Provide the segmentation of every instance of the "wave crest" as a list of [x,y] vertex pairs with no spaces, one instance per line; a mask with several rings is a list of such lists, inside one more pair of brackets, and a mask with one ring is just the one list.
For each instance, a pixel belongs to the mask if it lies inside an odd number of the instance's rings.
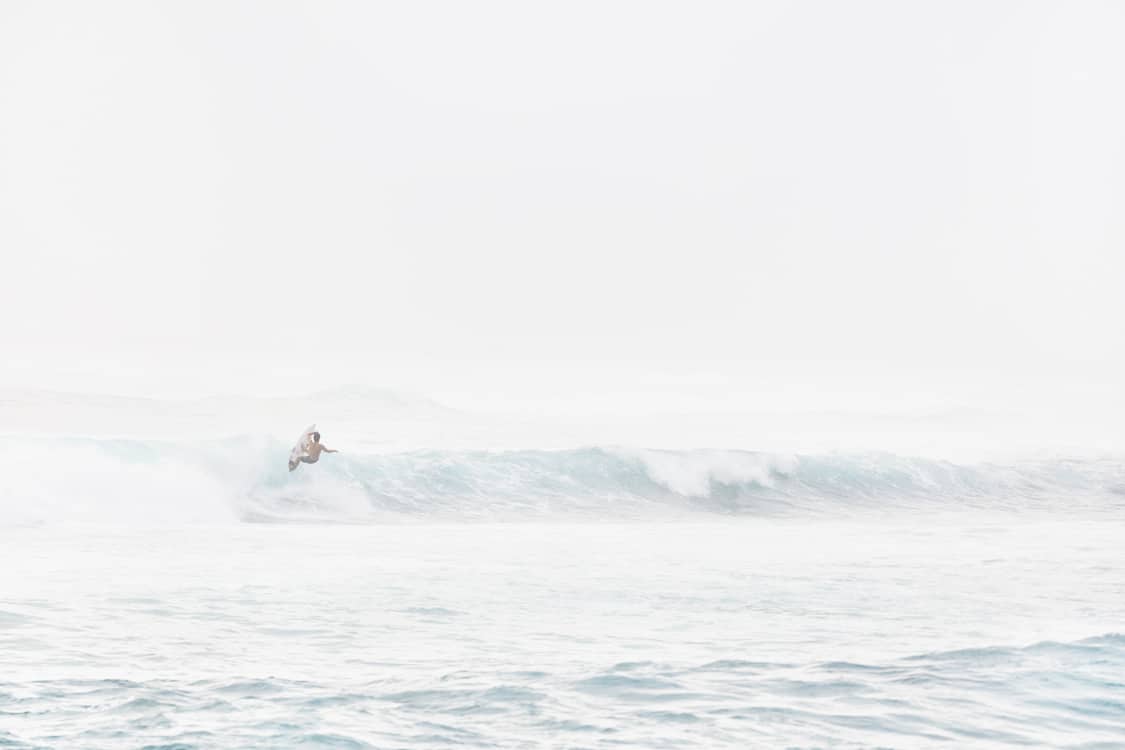
[[1018,510],[1059,504],[1121,505],[1125,474],[1120,460],[1057,460],[1008,465],[986,464],[966,465],[886,454],[785,455],[733,450],[643,450],[618,447],[594,447],[565,450],[435,451],[367,455],[339,453],[290,474],[286,466],[287,446],[272,438],[247,436],[207,442],[171,442],[82,438],[0,439],[0,447],[11,460],[9,470],[0,475],[0,521],[109,520],[117,518],[163,520],[290,520],[367,521],[398,517],[496,520],[543,516],[652,517],[688,514],[758,515],[792,513],[848,513],[874,507],[882,509],[965,505]]

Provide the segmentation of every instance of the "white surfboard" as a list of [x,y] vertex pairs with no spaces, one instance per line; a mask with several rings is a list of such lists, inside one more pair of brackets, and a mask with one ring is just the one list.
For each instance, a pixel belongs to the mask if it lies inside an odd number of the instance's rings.
[[316,431],[316,425],[312,424],[302,434],[297,442],[292,449],[288,461],[289,470],[292,471],[298,466],[302,457],[309,455],[309,450],[312,443],[312,433]]

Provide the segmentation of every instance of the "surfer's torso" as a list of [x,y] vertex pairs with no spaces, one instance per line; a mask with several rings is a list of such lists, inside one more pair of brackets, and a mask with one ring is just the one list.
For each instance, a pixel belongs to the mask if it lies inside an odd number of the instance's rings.
[[291,452],[288,463],[290,472],[302,463],[312,464],[318,462],[322,453],[332,453],[338,451],[325,447],[319,440],[320,435],[315,429],[315,424],[307,429]]
[[289,470],[292,471],[301,463],[313,464],[319,460],[320,456],[324,449],[319,443],[312,443],[309,445],[303,446],[301,454],[291,456],[289,462]]

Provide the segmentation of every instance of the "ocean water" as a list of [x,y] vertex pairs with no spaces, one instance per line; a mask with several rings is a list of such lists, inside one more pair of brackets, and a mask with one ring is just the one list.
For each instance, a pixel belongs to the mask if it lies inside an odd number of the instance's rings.
[[0,476],[0,748],[369,748],[1125,747],[1125,464],[1111,456],[960,462],[888,452],[777,453],[754,450],[655,450],[644,446],[382,449],[370,442],[288,474],[285,439],[270,434],[232,436],[104,434],[59,429],[0,437],[7,462]]

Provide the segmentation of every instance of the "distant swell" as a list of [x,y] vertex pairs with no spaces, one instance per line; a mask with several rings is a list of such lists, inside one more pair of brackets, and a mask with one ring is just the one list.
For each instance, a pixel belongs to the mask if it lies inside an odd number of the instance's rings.
[[286,469],[287,446],[270,438],[240,437],[208,442],[174,442],[72,438],[0,440],[9,467],[0,477],[0,522],[140,519],[357,522],[417,517],[496,520],[554,516],[615,517],[654,517],[690,514],[765,515],[800,513],[848,514],[874,509],[971,506],[1002,510],[1125,504],[1125,465],[1116,460],[1053,460],[1008,465],[962,464],[884,454],[779,455],[733,450],[670,451],[599,447],[552,451],[429,451],[392,454],[335,454],[291,474]]

